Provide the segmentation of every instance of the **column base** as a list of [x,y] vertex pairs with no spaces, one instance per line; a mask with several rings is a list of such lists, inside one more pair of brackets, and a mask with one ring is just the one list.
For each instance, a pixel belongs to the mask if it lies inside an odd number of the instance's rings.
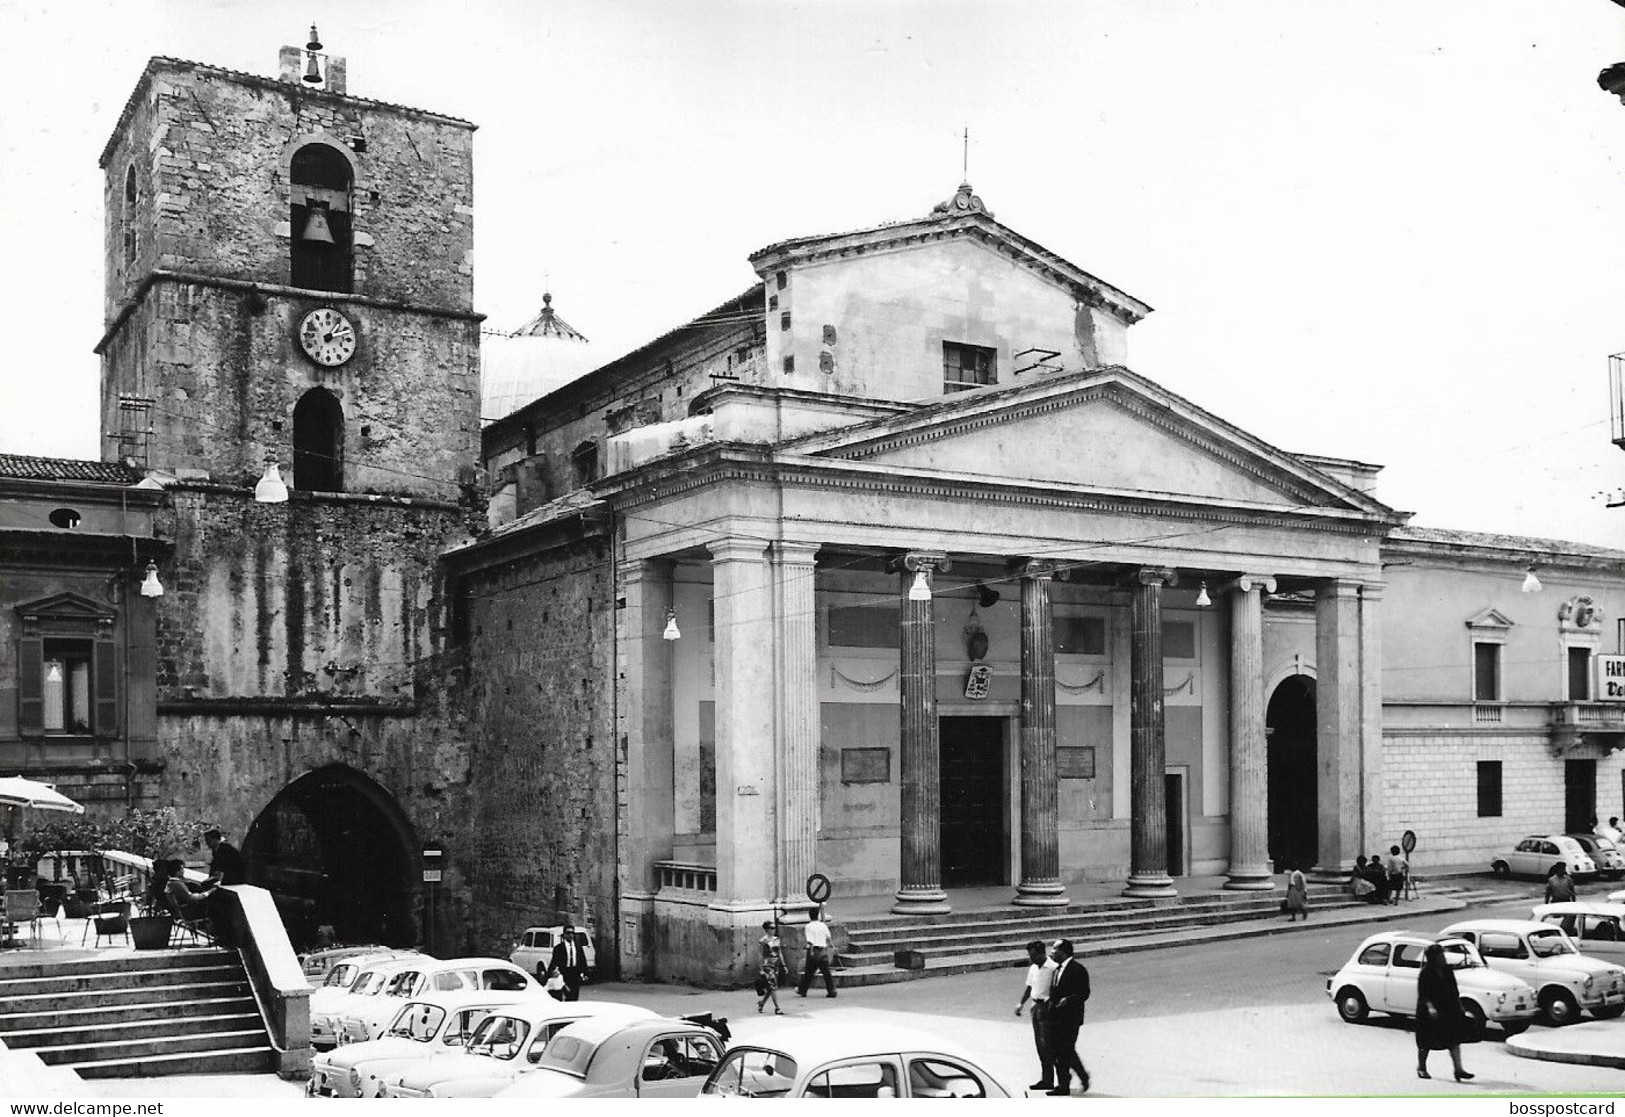
[[895,901],[890,910],[892,914],[913,915],[949,914],[952,909],[946,893],[940,889],[906,889],[894,893]]
[[1064,888],[1059,882],[1030,883],[1024,882],[1018,885],[1018,891],[1012,902],[1015,906],[1032,907],[1064,907],[1070,904]]
[[1164,872],[1134,874],[1130,876],[1122,895],[1127,897],[1142,898],[1173,898],[1178,896],[1173,879]]
[[1228,879],[1223,886],[1225,890],[1248,891],[1272,891],[1276,886],[1272,876],[1267,869],[1259,866],[1237,868],[1228,873]]

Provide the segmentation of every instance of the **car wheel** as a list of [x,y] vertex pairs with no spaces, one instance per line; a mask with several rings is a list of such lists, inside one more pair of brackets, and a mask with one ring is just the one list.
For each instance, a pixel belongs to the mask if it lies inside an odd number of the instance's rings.
[[1539,1000],[1541,1010],[1548,1024],[1555,1027],[1559,1027],[1573,1023],[1578,1019],[1580,1012],[1577,1002],[1573,996],[1565,990],[1555,989],[1548,989],[1541,992]]
[[1607,874],[1606,875],[1608,880],[1617,882],[1618,881],[1625,878],[1625,870],[1613,871]]
[[1345,1023],[1358,1023],[1366,1019],[1369,1013],[1367,1001],[1358,989],[1351,986],[1339,990],[1336,999],[1337,1010]]
[[1492,874],[1499,879],[1506,879],[1510,874],[1510,868],[1507,862],[1499,860],[1492,863]]
[[1528,1029],[1529,1025],[1527,1022],[1508,1022],[1501,1025],[1503,1033],[1507,1037],[1515,1036],[1522,1033]]
[[1625,1014],[1625,1005],[1616,1005],[1598,1008],[1593,1010],[1593,1014],[1596,1018],[1603,1019],[1613,1019]]
[[1484,1033],[1487,1018],[1483,1008],[1475,1001],[1469,998],[1461,998],[1462,1013],[1466,1020],[1466,1031],[1469,1037],[1481,1037]]

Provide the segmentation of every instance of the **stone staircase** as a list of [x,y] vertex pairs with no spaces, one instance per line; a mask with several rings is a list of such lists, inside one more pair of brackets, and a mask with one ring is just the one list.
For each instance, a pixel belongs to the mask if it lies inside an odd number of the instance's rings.
[[106,955],[90,959],[9,964],[0,970],[0,1042],[14,1050],[32,1050],[44,1064],[69,1067],[85,1078],[117,1078],[173,1075],[275,1072],[276,1058],[237,954],[215,948]]
[[[845,941],[837,953],[837,987],[883,984],[937,976],[1027,965],[1025,944],[1033,939],[1070,938],[1081,956],[1136,949],[1136,939],[1146,948],[1162,945],[1168,932],[1263,919],[1281,919],[1282,890],[1265,892],[1208,893],[1164,901],[1118,898],[1076,903],[1060,909],[1005,907],[927,917],[884,916],[856,917],[844,921]],[[1368,909],[1369,905],[1352,899],[1335,884],[1310,883],[1310,910],[1316,914],[1345,909]],[[895,965],[896,952],[908,950],[923,956],[924,968],[908,969]]]

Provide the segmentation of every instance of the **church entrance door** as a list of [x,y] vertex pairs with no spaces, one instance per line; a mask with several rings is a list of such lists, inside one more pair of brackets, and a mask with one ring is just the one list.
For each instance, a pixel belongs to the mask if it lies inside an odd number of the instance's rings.
[[1008,780],[1005,769],[1005,718],[981,716],[947,716],[939,718],[941,811],[940,837],[942,884],[945,889],[1009,884]]
[[1318,862],[1318,795],[1315,681],[1307,675],[1294,675],[1279,683],[1269,701],[1266,718],[1267,766],[1268,851],[1277,872],[1284,872],[1292,863],[1305,871]]

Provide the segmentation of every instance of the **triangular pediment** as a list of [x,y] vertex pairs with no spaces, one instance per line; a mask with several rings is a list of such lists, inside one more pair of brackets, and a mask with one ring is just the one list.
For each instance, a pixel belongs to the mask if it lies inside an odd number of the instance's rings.
[[1514,626],[1514,622],[1498,610],[1492,607],[1487,607],[1466,620],[1467,628],[1478,630],[1506,630]]
[[1291,454],[1260,441],[1125,369],[1104,370],[1033,377],[1027,383],[963,393],[908,415],[890,417],[801,440],[784,448],[800,453],[904,470],[1088,490],[1124,495],[1300,512],[1335,509],[1390,518],[1394,511]]
[[103,620],[115,618],[116,612],[109,606],[73,592],[62,592],[42,598],[17,604],[16,611],[26,620],[44,619],[57,620]]

